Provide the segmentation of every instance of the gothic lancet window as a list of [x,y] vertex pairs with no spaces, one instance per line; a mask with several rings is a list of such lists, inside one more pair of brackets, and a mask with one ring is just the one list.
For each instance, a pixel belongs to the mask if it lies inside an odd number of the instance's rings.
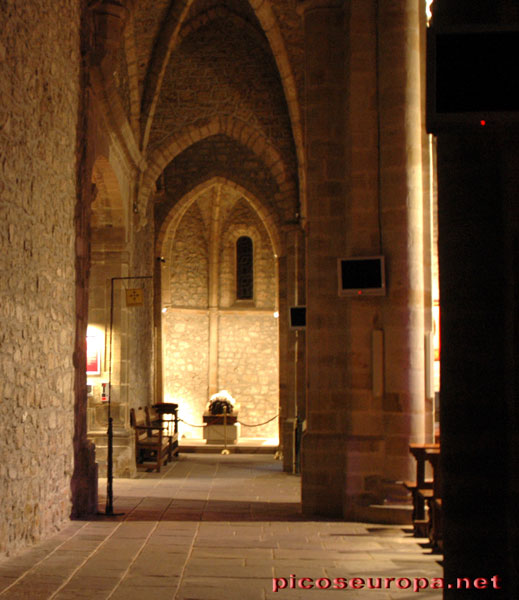
[[238,300],[253,300],[253,243],[251,238],[246,236],[242,236],[237,240],[236,247],[236,286],[237,294],[236,296]]

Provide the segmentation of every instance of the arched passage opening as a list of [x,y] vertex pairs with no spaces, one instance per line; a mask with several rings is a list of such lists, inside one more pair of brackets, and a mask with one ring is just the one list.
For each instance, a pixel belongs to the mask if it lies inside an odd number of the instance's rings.
[[[143,369],[140,365],[147,362],[143,359],[135,360],[135,317],[127,306],[125,290],[128,286],[127,278],[131,271],[130,255],[128,247],[129,229],[128,191],[124,185],[125,180],[117,160],[99,154],[92,168],[92,181],[95,186],[95,195],[92,203],[88,320],[87,335],[87,431],[89,439],[95,443],[100,476],[106,475],[107,455],[108,400],[110,396],[111,412],[115,429],[115,445],[113,464],[115,476],[131,476],[135,474],[135,460],[128,415],[130,400],[138,387],[132,374]],[[147,294],[151,305],[151,289],[147,289]]]
[[[180,434],[186,439],[199,440],[203,438],[202,422],[210,396],[224,389],[235,399],[239,421],[256,427],[241,426],[240,436],[244,438],[278,440],[279,384],[278,256],[279,252],[278,232],[259,202],[239,186],[222,178],[214,178],[194,189],[172,208],[158,236],[156,250],[165,261],[161,267],[162,347],[162,381],[164,400],[178,403],[181,422]],[[243,264],[238,268],[243,239],[247,239],[249,294],[243,294]]]

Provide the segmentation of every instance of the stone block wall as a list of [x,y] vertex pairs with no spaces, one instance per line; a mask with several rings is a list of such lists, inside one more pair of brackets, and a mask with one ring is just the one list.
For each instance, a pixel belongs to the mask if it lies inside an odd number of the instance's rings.
[[202,216],[196,205],[187,213],[182,222],[175,237],[172,260],[170,261],[171,291],[171,303],[178,306],[207,307],[208,297],[208,253],[206,233]]
[[[163,317],[164,369],[164,401],[177,402],[179,406],[179,417],[194,425],[202,425],[202,416],[207,404],[208,396],[208,360],[209,326],[207,313],[201,311],[188,313],[172,311],[166,313]],[[201,437],[201,429],[181,424],[180,433],[192,438]]]
[[70,480],[73,468],[74,396],[73,392],[74,374],[72,361],[75,331],[75,245],[74,212],[76,201],[76,131],[80,89],[79,70],[80,3],[76,0],[58,0],[52,4],[39,0],[28,3],[9,0],[0,4],[0,184],[0,253],[3,259],[0,279],[0,479],[0,555],[11,552],[56,530],[69,516],[71,509]]
[[129,332],[128,338],[129,372],[128,380],[129,388],[128,400],[130,408],[154,403],[153,391],[154,355],[153,284],[153,224],[152,209],[150,205],[145,226],[132,228],[131,239],[132,252],[129,275],[136,278],[125,282],[125,288],[143,288],[144,302],[143,306],[129,307]]
[[[278,350],[278,323],[272,313],[244,315],[234,314],[220,316],[219,338],[218,373],[220,387],[227,390],[238,403],[239,421],[253,425],[262,423],[277,415],[279,399]],[[260,427],[241,427],[241,437],[277,437],[279,421],[275,420]]]

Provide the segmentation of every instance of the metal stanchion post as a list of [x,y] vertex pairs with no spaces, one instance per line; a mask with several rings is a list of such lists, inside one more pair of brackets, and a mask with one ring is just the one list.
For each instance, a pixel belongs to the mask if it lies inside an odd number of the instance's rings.
[[110,516],[118,516],[126,514],[124,513],[114,513],[113,508],[113,420],[111,411],[112,389],[112,359],[113,337],[114,305],[114,282],[126,280],[139,280],[152,279],[152,276],[137,276],[133,277],[115,277],[111,278],[110,313],[109,354],[109,370],[108,393],[108,419],[107,442],[108,446],[107,451],[107,494],[105,515]]
[[227,406],[224,406],[224,448],[221,452],[222,455],[228,455],[231,453],[230,452],[227,448]]

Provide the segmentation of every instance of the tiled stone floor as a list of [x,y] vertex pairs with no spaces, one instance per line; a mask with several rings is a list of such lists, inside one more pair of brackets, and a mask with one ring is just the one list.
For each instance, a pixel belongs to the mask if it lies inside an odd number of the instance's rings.
[[[439,555],[431,554],[424,541],[413,538],[408,528],[327,520],[306,520],[299,514],[300,482],[298,477],[282,473],[280,463],[267,455],[183,455],[159,474],[142,472],[137,479],[114,480],[114,512],[124,512],[122,516],[72,522],[58,534],[18,556],[0,562],[0,600],[275,600],[326,600],[329,596],[381,600],[417,597],[413,589],[399,590],[392,581],[389,589],[290,589],[290,577],[319,579],[352,578],[378,578],[442,578]],[[273,592],[273,577],[287,578],[287,589]],[[440,599],[441,591],[428,589],[419,592],[419,598]],[[100,480],[100,492],[104,491],[107,482]]]

